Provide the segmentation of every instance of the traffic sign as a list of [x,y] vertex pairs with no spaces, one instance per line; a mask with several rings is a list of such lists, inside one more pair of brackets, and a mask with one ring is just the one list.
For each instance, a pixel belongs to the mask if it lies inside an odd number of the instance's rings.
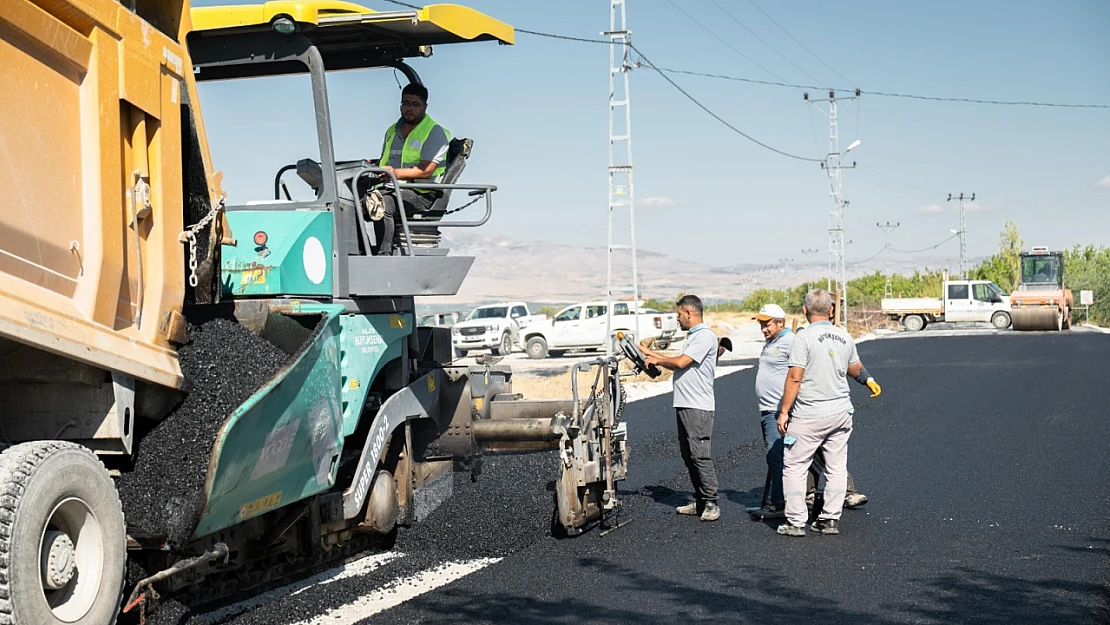
[[1080,304],[1084,306],[1090,306],[1094,304],[1093,297],[1093,290],[1082,290],[1080,293]]

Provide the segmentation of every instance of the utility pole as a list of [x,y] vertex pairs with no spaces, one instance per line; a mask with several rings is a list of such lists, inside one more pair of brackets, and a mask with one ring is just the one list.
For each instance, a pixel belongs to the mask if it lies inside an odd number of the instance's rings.
[[968,198],[961,192],[959,196],[955,196],[950,193],[946,201],[958,200],[960,203],[960,225],[957,233],[960,238],[960,275],[961,279],[967,279],[966,246],[966,230],[965,207],[965,201],[975,201],[975,193],[971,193]]
[[790,270],[789,264],[795,260],[792,258],[780,258],[778,261],[781,267],[780,272],[781,270],[784,274]]
[[[811,100],[808,93],[803,94],[805,101],[813,103],[829,120],[830,128],[829,151],[825,160],[821,165],[828,177],[830,186],[829,233],[829,268],[828,289],[837,293],[836,318],[833,323],[847,327],[848,306],[845,262],[844,221],[844,207],[848,204],[843,198],[841,169],[855,168],[855,161],[849,166],[841,164],[842,155],[839,146],[837,97],[831,89],[826,100]],[[845,150],[844,154],[859,146],[860,141],[856,140]],[[846,99],[851,101],[859,99],[860,92],[857,88],[854,96]],[[827,112],[818,103],[826,103],[828,107]]]
[[[610,28],[601,35],[610,37],[609,84],[609,118],[608,211],[606,343],[606,357],[613,354],[613,342],[609,338],[612,328],[614,293],[631,293],[633,306],[639,312],[639,300],[633,181],[631,120],[629,81],[628,75],[633,67],[629,59],[631,31],[627,29],[625,0],[611,0]],[[630,284],[615,284],[613,276],[614,251],[630,250],[632,277]],[[614,224],[615,213],[618,222],[624,222],[623,209],[627,209],[628,242],[615,235],[624,223]],[[641,315],[635,314],[635,338],[640,339],[639,324]]]
[[888,221],[884,224],[876,224],[879,228],[883,230],[885,235],[885,241],[884,248],[886,252],[886,267],[885,271],[886,277],[884,288],[884,298],[892,298],[891,262],[890,257],[891,248],[890,250],[889,240],[890,232],[900,226],[900,222],[892,224]]

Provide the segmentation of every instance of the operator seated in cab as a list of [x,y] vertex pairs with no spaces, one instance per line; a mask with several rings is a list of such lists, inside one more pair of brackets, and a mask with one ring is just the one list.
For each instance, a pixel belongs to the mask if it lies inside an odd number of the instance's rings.
[[[411,83],[403,88],[400,108],[401,118],[386,129],[380,166],[392,172],[399,181],[420,181],[436,183],[441,181],[445,172],[450,133],[436,122],[427,113],[428,89],[421,84]],[[382,236],[377,255],[392,255],[396,221],[399,215],[395,192],[383,190],[381,194],[384,207]],[[405,209],[411,213],[429,210],[441,195],[439,191],[402,188],[399,193]]]

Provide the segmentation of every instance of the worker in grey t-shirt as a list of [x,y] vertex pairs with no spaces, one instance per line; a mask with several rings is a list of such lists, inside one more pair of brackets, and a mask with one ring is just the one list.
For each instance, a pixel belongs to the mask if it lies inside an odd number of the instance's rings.
[[702,521],[716,521],[721,513],[717,503],[718,483],[711,455],[711,442],[715,409],[714,383],[716,362],[719,345],[716,335],[703,320],[703,304],[697,296],[685,295],[676,303],[679,325],[688,332],[684,341],[682,353],[675,357],[666,357],[644,349],[646,364],[664,367],[673,370],[674,403],[681,454],[690,475],[696,501],[676,508],[679,514],[700,516]]
[[805,475],[818,450],[822,451],[825,461],[825,498],[823,509],[810,529],[821,534],[838,534],[846,487],[847,446],[853,427],[853,410],[846,375],[862,378],[876,397],[881,391],[877,383],[867,374],[860,361],[854,341],[846,331],[831,324],[832,296],[824,289],[813,289],[806,295],[804,310],[810,325],[795,338],[788,364],[789,369],[777,422],[779,432],[783,435],[784,453],[783,483],[787,521],[778,528],[779,535],[804,536],[808,515],[805,503]]
[[[768,469],[768,480],[764,490],[762,507],[750,512],[754,519],[779,519],[785,517],[785,504],[782,485],[783,461],[783,445],[776,421],[781,403],[793,345],[797,335],[786,326],[786,312],[776,304],[766,304],[752,319],[758,321],[765,341],[759,360],[755,383]],[[818,451],[814,457],[807,476],[807,506],[813,502],[818,481],[825,471],[823,455]],[[851,508],[863,505],[868,501],[867,497],[856,490],[851,473],[847,471],[847,483],[844,507]]]

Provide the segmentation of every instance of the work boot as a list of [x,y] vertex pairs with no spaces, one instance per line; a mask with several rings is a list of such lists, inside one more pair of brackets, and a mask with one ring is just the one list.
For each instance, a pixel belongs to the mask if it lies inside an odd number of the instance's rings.
[[811,524],[811,530],[817,533],[828,535],[839,535],[838,521],[829,519],[819,519]]
[[676,507],[676,512],[681,515],[685,515],[696,516],[701,514],[699,502],[695,501],[685,505]]
[[780,535],[795,537],[805,537],[805,528],[795,526],[789,523],[784,523],[777,527],[777,533]]
[[719,506],[714,502],[711,501],[706,503],[705,507],[700,517],[701,521],[706,522],[710,522],[718,520],[721,514]]
[[845,496],[844,504],[844,508],[854,508],[862,506],[868,503],[868,498],[863,493],[850,493]]
[[785,518],[785,512],[784,507],[771,504],[766,504],[761,508],[751,512],[752,519],[759,520],[780,519]]

